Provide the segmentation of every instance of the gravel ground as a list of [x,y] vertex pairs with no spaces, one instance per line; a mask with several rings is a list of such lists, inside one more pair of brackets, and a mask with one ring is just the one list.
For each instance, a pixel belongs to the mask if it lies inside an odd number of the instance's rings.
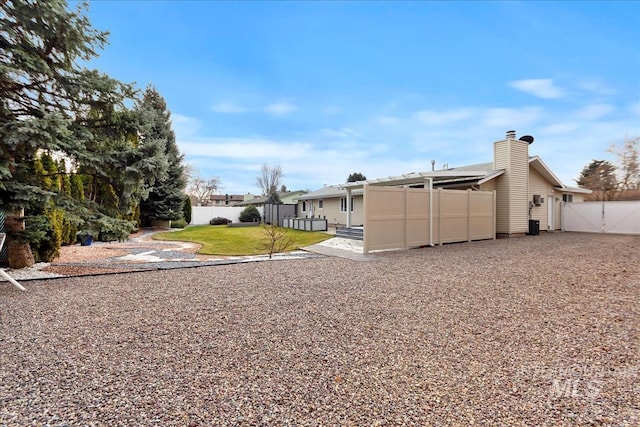
[[531,237],[460,244],[375,255],[375,261],[359,262],[327,257],[29,282],[28,293],[0,283],[0,425],[173,426],[230,426],[289,425],[308,426],[430,425],[543,426],[580,425],[640,426],[640,237],[558,233]]

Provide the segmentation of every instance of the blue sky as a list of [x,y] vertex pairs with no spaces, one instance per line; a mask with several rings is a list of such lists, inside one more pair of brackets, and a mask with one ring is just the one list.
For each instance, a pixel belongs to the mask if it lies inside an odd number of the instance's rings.
[[96,28],[110,32],[110,43],[90,65],[123,81],[155,86],[167,101],[180,149],[202,178],[220,177],[223,193],[256,193],[255,180],[263,163],[282,165],[286,188],[311,190],[345,181],[350,173],[358,171],[371,178],[430,170],[432,158],[438,169],[492,161],[492,143],[511,129],[536,137],[529,154],[539,155],[566,185],[573,185],[581,169],[593,159],[613,159],[607,147],[640,134],[640,2],[563,1],[559,2],[282,2],[92,1],[88,15]]

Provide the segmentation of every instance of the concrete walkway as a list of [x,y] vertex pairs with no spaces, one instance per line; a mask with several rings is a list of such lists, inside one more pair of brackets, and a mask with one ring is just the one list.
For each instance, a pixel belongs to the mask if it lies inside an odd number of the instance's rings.
[[303,250],[318,254],[349,259],[355,261],[371,261],[377,258],[373,255],[363,254],[363,242],[361,241],[337,237],[335,237],[319,243],[302,248]]

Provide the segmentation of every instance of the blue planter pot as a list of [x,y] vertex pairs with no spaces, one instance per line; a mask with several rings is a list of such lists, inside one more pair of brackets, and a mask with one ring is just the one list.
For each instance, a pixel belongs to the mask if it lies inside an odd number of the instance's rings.
[[81,246],[89,246],[91,245],[93,240],[93,236],[89,235],[82,235],[84,236],[79,236]]

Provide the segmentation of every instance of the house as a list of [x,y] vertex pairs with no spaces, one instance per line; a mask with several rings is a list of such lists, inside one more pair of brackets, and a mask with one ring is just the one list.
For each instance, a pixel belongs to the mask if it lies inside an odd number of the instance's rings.
[[[283,204],[296,204],[296,200],[299,196],[303,195],[307,192],[303,190],[298,190],[296,191],[292,191],[278,192],[280,199]],[[262,206],[266,203],[269,198],[268,196],[255,196],[251,198],[247,197],[241,202],[234,204],[234,206],[247,206],[251,205],[256,206]]]
[[239,195],[227,194],[221,195],[215,194],[210,196],[210,201],[209,205],[218,206],[228,206],[235,205],[240,202],[244,201],[244,195]]
[[495,229],[498,237],[526,234],[529,230],[530,220],[538,221],[539,230],[553,231],[561,229],[561,202],[581,202],[590,190],[565,186],[539,156],[529,156],[529,147],[533,140],[532,136],[524,136],[516,140],[516,131],[508,131],[505,139],[494,143],[494,154],[492,162],[428,172],[411,173],[400,176],[374,179],[360,182],[328,186],[297,198],[299,216],[325,218],[333,225],[345,225],[349,227],[362,225],[364,216],[363,189],[364,185],[380,185],[398,187],[425,188],[430,184],[436,189],[482,190],[495,191]]

